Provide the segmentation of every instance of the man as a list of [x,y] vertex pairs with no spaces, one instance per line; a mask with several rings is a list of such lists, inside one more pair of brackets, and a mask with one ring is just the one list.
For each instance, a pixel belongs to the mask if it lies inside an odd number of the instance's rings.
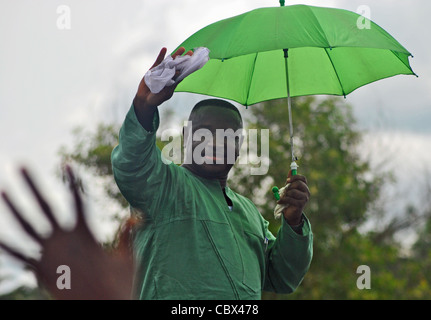
[[[278,203],[290,205],[283,211],[282,225],[276,239],[268,230],[268,224],[251,201],[231,190],[227,184],[227,176],[234,163],[226,158],[220,159],[220,153],[216,152],[217,146],[213,143],[214,149],[195,152],[198,143],[189,136],[187,140],[192,158],[181,166],[164,164],[160,151],[156,146],[156,132],[159,123],[158,106],[173,95],[175,85],[168,86],[156,94],[151,92],[143,79],[140,84],[136,96],[120,131],[119,145],[112,152],[112,162],[115,179],[122,193],[132,207],[138,209],[144,221],[141,227],[135,232],[134,249],[136,267],[135,282],[135,297],[139,299],[260,299],[262,290],[284,293],[289,293],[295,290],[302,280],[310,265],[312,254],[312,234],[309,222],[302,212],[308,200],[309,193],[305,177],[298,175],[287,178],[290,185]],[[237,131],[242,128],[242,119],[237,109],[231,104],[223,100],[208,99],[195,106],[189,118],[192,125],[191,134],[202,128],[214,134],[217,129]],[[153,67],[162,62],[167,51],[163,47]],[[232,144],[237,159],[240,146],[237,142]],[[181,56],[185,50],[181,47],[172,57]],[[226,144],[223,149],[229,151]]]

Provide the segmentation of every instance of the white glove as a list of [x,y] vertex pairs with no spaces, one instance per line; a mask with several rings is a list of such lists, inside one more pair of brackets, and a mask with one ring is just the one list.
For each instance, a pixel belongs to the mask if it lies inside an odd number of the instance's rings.
[[[181,56],[177,56],[174,60],[170,55],[166,58],[157,66],[152,69],[148,70],[144,77],[144,81],[152,93],[159,93],[164,87],[173,85],[180,82],[182,80],[187,76],[204,66],[209,59],[209,49],[204,47],[200,47],[195,49],[192,56],[187,55]],[[172,80],[178,70],[180,73],[176,79]]]
[[[288,204],[280,205],[282,204],[277,204],[275,208],[274,209],[274,218],[276,219],[280,219],[281,215],[283,214],[283,210],[289,206]],[[279,193],[280,197],[281,198],[285,189],[287,189],[290,184],[287,184],[287,185],[279,189]]]

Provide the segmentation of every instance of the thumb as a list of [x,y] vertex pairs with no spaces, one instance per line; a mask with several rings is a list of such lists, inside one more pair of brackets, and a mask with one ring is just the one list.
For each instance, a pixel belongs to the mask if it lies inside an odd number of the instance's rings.
[[288,176],[286,182],[286,186],[289,182],[290,183],[292,175],[292,170],[289,170]]

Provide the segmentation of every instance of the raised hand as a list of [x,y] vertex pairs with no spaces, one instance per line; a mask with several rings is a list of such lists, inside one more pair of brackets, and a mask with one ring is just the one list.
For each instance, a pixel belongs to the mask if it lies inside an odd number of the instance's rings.
[[[140,104],[144,104],[150,107],[156,107],[165,101],[171,98],[178,83],[174,85],[165,87],[163,90],[156,94],[152,93],[146,84],[143,77],[139,85],[137,93],[135,98],[135,102]],[[167,50],[166,48],[162,48],[158,56],[151,69],[159,65],[165,58]],[[185,51],[185,47],[180,47],[172,56],[173,59],[178,56],[181,56]],[[185,55],[193,55],[193,51],[188,51]]]
[[[97,241],[94,237],[86,222],[82,200],[71,168],[67,167],[66,172],[69,179],[71,192],[73,196],[76,219],[75,227],[71,230],[66,230],[59,225],[50,207],[43,197],[26,169],[22,169],[22,174],[35,197],[40,208],[52,227],[52,232],[46,237],[39,235],[30,223],[26,221],[10,198],[4,191],[1,195],[3,199],[16,219],[20,224],[26,233],[40,245],[42,254],[40,261],[26,256],[16,249],[0,241],[0,247],[14,257],[30,266],[34,272],[40,284],[45,287],[54,299],[92,300],[97,299],[105,300],[112,299],[131,299],[133,271],[133,263],[128,241],[121,241],[119,247],[111,252],[107,252]],[[70,289],[62,283],[63,276],[69,276]],[[123,230],[123,240],[129,231]]]
[[[144,128],[148,131],[153,131],[152,124],[153,118],[156,108],[161,104],[167,100],[171,98],[178,83],[164,88],[158,93],[152,93],[146,84],[143,77],[139,85],[138,90],[133,102],[135,107],[135,112],[139,121]],[[162,48],[158,56],[151,69],[157,66],[164,60],[167,50],[166,48]],[[180,47],[172,56],[172,59],[185,53],[185,47]],[[185,55],[193,55],[193,51],[188,51]]]

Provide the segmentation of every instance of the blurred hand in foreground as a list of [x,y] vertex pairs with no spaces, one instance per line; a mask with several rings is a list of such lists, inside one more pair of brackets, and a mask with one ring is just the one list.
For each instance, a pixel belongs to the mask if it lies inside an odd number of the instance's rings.
[[40,245],[42,254],[40,260],[28,257],[16,249],[0,241],[0,247],[11,255],[29,266],[34,272],[40,285],[44,287],[54,299],[69,300],[114,300],[131,299],[133,271],[133,263],[129,245],[130,223],[123,228],[118,247],[111,251],[107,251],[97,242],[86,221],[84,211],[82,199],[71,167],[66,167],[66,171],[74,201],[76,224],[71,230],[67,230],[59,225],[50,207],[43,197],[26,169],[22,169],[21,173],[36,199],[42,212],[49,222],[52,228],[51,233],[45,237],[38,234],[30,223],[26,221],[8,195],[3,191],[1,195],[7,206],[26,233]]

